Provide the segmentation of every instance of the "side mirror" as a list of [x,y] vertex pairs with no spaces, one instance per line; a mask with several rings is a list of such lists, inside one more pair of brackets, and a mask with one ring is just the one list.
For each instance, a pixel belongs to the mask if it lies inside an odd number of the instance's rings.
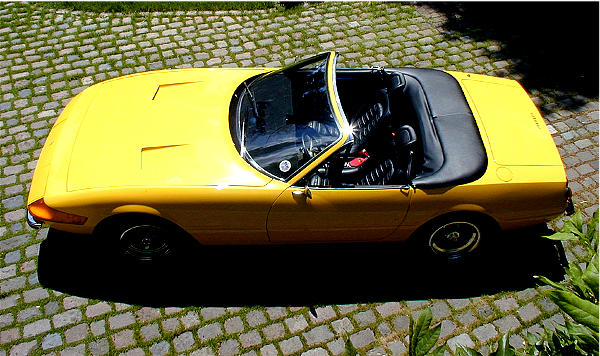
[[312,199],[312,194],[308,186],[306,186],[301,190],[294,190],[292,191],[292,195],[295,197],[305,197],[311,199]]

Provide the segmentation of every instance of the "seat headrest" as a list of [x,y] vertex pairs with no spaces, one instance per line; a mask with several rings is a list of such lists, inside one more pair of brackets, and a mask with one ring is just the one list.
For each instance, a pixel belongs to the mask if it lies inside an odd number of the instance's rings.
[[407,125],[404,125],[399,128],[398,137],[400,144],[405,147],[410,145],[416,142],[417,137],[415,131],[411,126]]

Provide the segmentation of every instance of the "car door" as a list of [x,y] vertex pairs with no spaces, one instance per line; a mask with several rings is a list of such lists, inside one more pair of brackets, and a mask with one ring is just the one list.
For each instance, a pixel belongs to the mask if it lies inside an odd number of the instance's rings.
[[267,224],[268,235],[271,242],[324,242],[347,241],[366,241],[382,239],[392,233],[402,222],[407,212],[412,193],[412,189],[407,186],[358,186],[350,188],[309,188],[290,186],[275,201],[268,215]]

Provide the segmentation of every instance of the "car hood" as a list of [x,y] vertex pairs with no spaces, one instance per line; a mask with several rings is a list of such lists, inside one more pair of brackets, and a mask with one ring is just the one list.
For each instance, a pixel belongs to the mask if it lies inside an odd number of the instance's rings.
[[262,73],[266,69],[188,69],[150,72],[121,77],[98,84],[88,89],[94,97],[86,103],[87,107],[79,117],[67,120],[79,120],[79,128],[73,144],[68,171],[67,186],[68,191],[86,189],[127,186],[165,186],[178,185],[201,186],[265,186],[271,179],[257,171],[240,157],[231,139],[228,120],[230,100],[236,87],[244,80],[254,75]]
[[493,159],[497,164],[512,166],[562,166],[562,162],[556,146],[542,117],[537,108],[528,95],[518,82],[511,80],[472,74],[462,75],[461,82],[471,100],[473,109],[478,113],[484,126],[486,135],[491,147]]

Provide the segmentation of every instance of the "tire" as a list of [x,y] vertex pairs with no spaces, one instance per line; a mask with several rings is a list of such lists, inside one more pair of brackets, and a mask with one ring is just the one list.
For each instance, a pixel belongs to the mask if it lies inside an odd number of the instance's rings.
[[116,250],[119,255],[129,261],[144,263],[150,263],[174,258],[185,251],[184,243],[187,241],[181,232],[158,219],[150,218],[135,218],[131,219],[123,219],[113,222],[106,232],[112,243],[112,248]]
[[438,258],[446,260],[455,260],[462,259],[475,254],[482,243],[488,236],[492,229],[483,219],[479,219],[468,216],[452,216],[435,221],[424,230],[423,236],[428,252]]

